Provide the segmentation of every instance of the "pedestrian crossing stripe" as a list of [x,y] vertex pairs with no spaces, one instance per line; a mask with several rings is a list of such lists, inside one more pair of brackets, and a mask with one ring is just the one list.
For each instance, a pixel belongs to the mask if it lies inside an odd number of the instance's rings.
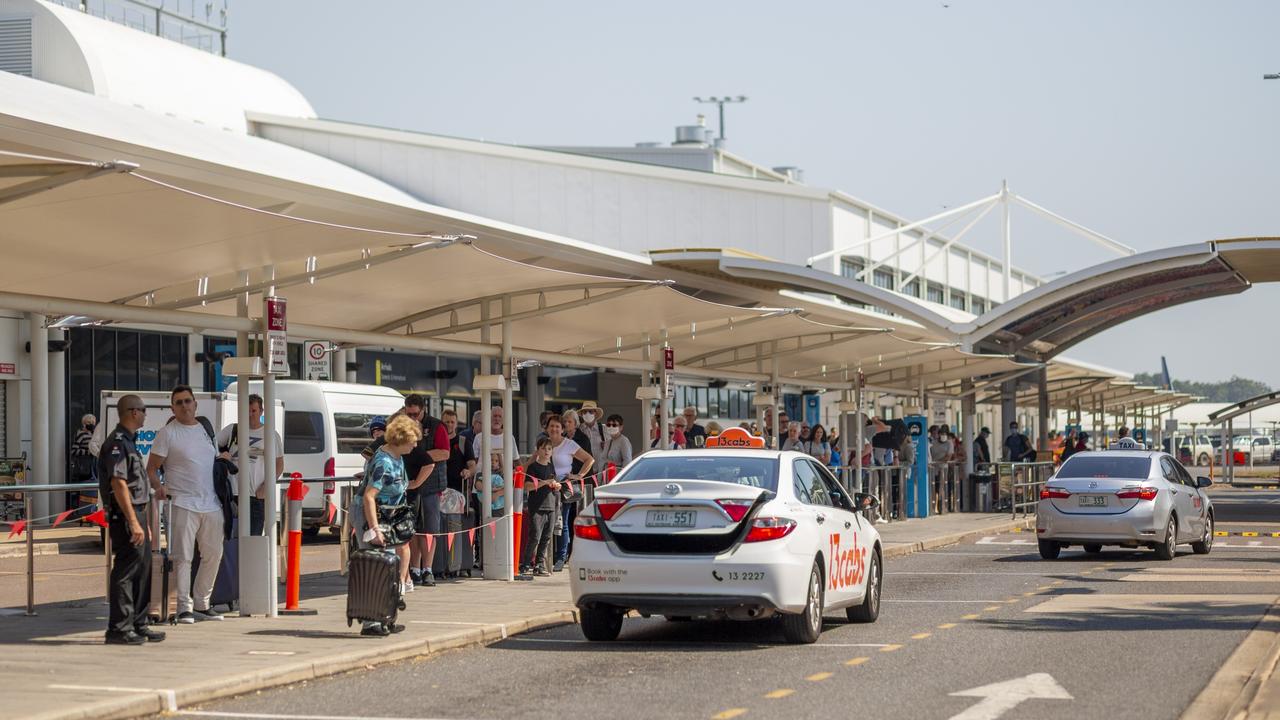
[[1238,536],[1239,537],[1263,537],[1280,538],[1280,532],[1269,532],[1245,531],[1239,532],[1215,531],[1214,535],[1218,537]]

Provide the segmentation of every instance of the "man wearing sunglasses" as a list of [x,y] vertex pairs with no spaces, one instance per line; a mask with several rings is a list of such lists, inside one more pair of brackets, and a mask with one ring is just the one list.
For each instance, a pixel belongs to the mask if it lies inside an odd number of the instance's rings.
[[[194,393],[188,385],[178,385],[171,393],[172,420],[157,431],[148,459],[147,471],[158,501],[170,497],[173,503],[170,533],[177,589],[177,621],[186,624],[209,620],[222,620],[222,615],[211,607],[211,597],[223,553],[224,531],[224,514],[214,486],[214,468],[216,453],[212,432],[199,421]],[[192,566],[198,545],[201,561],[192,587]],[[164,485],[160,483],[160,471],[164,469]]]
[[119,423],[106,438],[98,456],[98,473],[102,503],[106,511],[113,555],[110,579],[109,604],[109,623],[105,638],[107,644],[136,645],[164,640],[165,634],[147,628],[147,614],[151,580],[151,539],[145,525],[150,491],[143,459],[135,445],[136,431],[144,425],[146,407],[138,395],[124,395],[117,402]]

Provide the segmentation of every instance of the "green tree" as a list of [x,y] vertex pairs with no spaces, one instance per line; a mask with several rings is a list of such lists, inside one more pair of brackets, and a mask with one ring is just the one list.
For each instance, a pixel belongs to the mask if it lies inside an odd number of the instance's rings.
[[[1218,402],[1235,403],[1264,393],[1271,392],[1272,388],[1261,382],[1233,375],[1229,380],[1217,382],[1200,382],[1174,379],[1173,384],[1175,390],[1203,397],[1206,402]],[[1162,385],[1161,372],[1135,374],[1134,381],[1141,385]]]

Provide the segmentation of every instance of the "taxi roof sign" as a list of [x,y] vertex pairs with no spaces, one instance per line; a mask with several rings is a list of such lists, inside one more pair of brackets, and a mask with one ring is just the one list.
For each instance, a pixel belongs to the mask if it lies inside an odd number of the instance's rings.
[[707,438],[704,447],[737,448],[744,448],[765,449],[765,442],[763,437],[753,435],[743,428],[737,427],[732,427],[725,430],[716,436]]
[[1149,449],[1146,445],[1131,437],[1122,437],[1113,442],[1108,445],[1108,450],[1145,450]]

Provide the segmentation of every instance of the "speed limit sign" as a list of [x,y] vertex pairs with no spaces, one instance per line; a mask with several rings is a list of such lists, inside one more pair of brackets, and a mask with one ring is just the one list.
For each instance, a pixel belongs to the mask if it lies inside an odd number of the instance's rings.
[[307,380],[329,380],[331,375],[328,344],[323,342],[308,341],[304,344],[305,376]]

